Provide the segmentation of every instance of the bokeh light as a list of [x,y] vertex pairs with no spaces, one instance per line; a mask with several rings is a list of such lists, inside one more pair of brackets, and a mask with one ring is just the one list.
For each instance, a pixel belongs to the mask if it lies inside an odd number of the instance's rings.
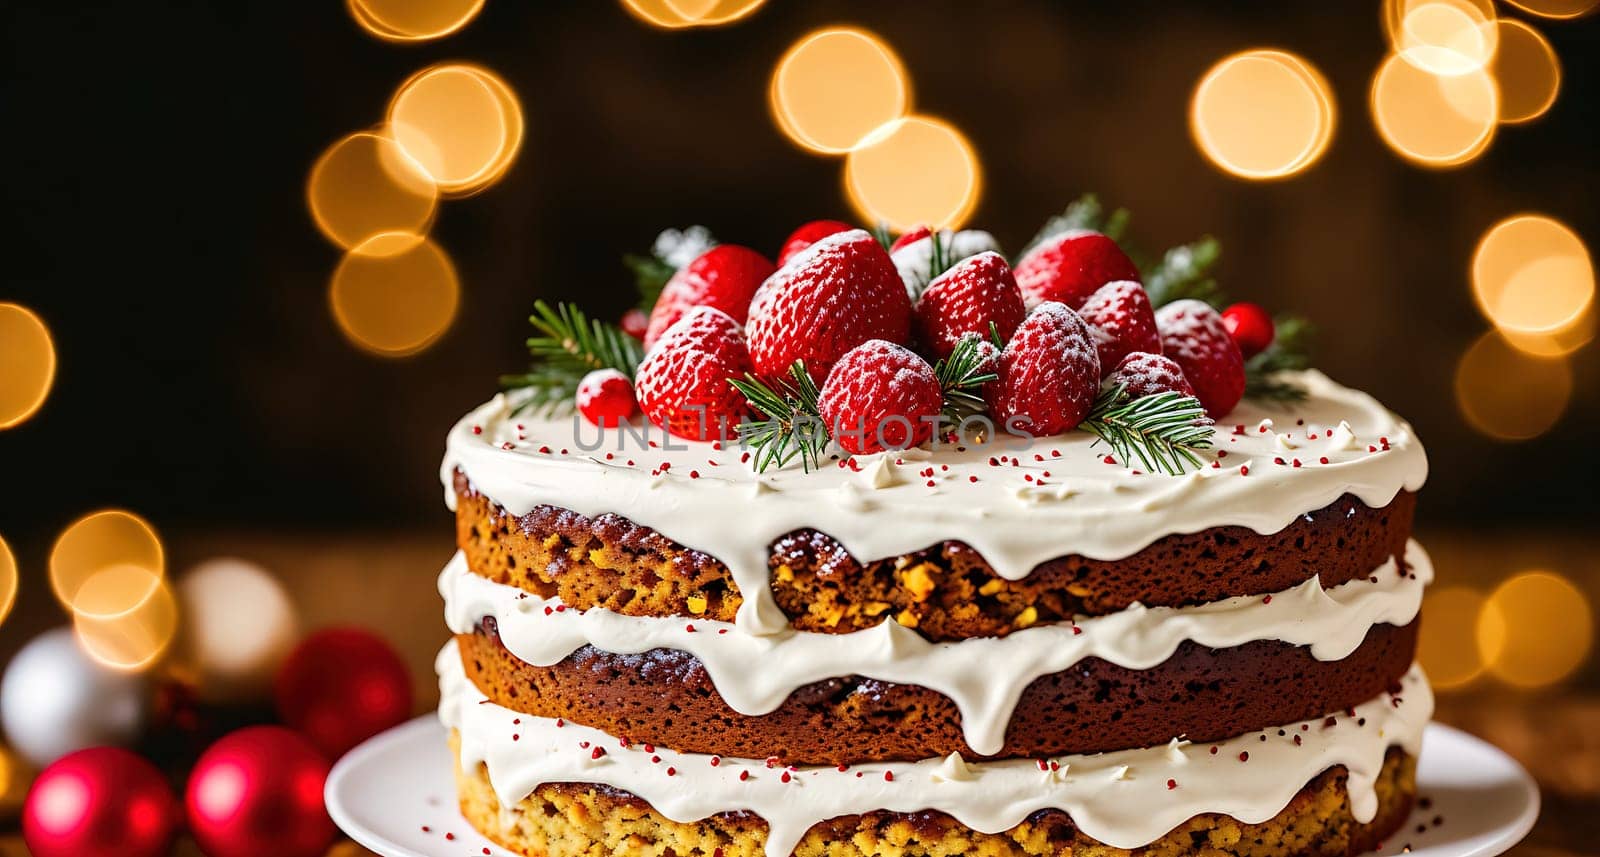
[[1297,174],[1312,165],[1326,150],[1333,134],[1336,113],[1332,93],[1323,76],[1305,60],[1283,51],[1262,49],[1242,52],[1223,59],[1206,72],[1191,95],[1189,118],[1191,134],[1202,153],[1222,170],[1247,179],[1277,179]]
[[1480,69],[1453,76],[1440,76],[1424,71],[1395,55],[1388,56],[1375,75],[1370,94],[1370,107],[1381,138],[1398,154],[1415,163],[1432,168],[1447,168],[1470,162],[1489,147],[1498,123],[1499,107],[1497,87],[1485,69]]
[[1559,93],[1561,80],[1560,62],[1553,48],[1543,35],[1524,22],[1508,18],[1499,20],[1499,46],[1494,59],[1493,72],[1500,90],[1500,122],[1513,124],[1530,121],[1544,114],[1554,103]]
[[1426,671],[1431,684],[1438,689],[1449,689],[1467,685],[1484,672],[1484,665],[1476,644],[1476,627],[1479,613],[1485,601],[1483,593],[1468,587],[1434,587],[1424,596],[1419,630],[1417,659]]
[[0,374],[0,429],[12,428],[31,417],[44,404],[53,383],[56,366],[56,355],[49,329],[34,312],[16,303],[0,302],[0,365],[5,368]]
[[1396,54],[1417,69],[1436,75],[1452,76],[1485,69],[1496,54],[1498,37],[1495,12],[1491,0],[1384,0],[1384,20],[1386,33]]
[[120,566],[101,571],[84,584],[81,599],[86,609],[74,609],[73,626],[81,647],[93,659],[112,668],[131,671],[144,669],[159,660],[173,641],[178,625],[176,601],[165,581],[154,572],[135,566]]
[[1591,257],[1581,239],[1561,222],[1540,214],[1518,214],[1496,223],[1480,238],[1472,261],[1472,283],[1475,301],[1488,319],[1502,329],[1531,334],[1552,334],[1574,325],[1592,305],[1595,291],[1595,276]]
[[1538,16],[1556,19],[1566,19],[1575,18],[1590,13],[1600,6],[1600,0],[1505,0],[1509,5]]
[[14,604],[18,588],[18,570],[15,556],[3,538],[0,538],[0,624],[7,617]]
[[1552,684],[1572,673],[1586,661],[1593,638],[1593,615],[1584,593],[1562,576],[1546,571],[1527,571],[1502,583],[1490,596],[1478,618],[1478,646],[1489,671],[1500,680],[1518,687],[1531,688]]
[[1506,329],[1499,330],[1510,345],[1527,354],[1544,357],[1560,357],[1574,353],[1594,340],[1597,332],[1597,321],[1595,307],[1592,301],[1588,308],[1571,324],[1551,333],[1527,333]]
[[769,106],[776,122],[791,140],[801,147],[822,153],[841,154],[853,150],[891,121],[904,117],[911,107],[910,81],[900,60],[880,38],[870,32],[853,28],[829,28],[810,33],[791,46],[776,65],[769,88]]
[[307,181],[307,205],[317,226],[333,243],[347,250],[382,232],[427,232],[436,211],[439,191],[424,169],[385,133],[359,132],[343,138],[328,148],[313,165]]
[[765,0],[622,0],[623,7],[635,18],[656,27],[668,29],[678,29],[690,27],[710,27],[728,24],[746,17],[753,13],[764,4]]
[[867,223],[883,223],[900,232],[922,223],[935,228],[959,228],[976,208],[981,192],[981,169],[974,149],[963,135],[947,123],[936,118],[917,116],[892,122],[847,156],[844,174],[845,187],[850,200]]
[[428,347],[449,328],[459,305],[459,284],[455,268],[443,250],[427,237],[406,233],[384,233],[368,240],[345,255],[332,276],[329,293],[330,307],[343,334],[359,347],[388,358],[412,355]]
[[519,150],[525,129],[522,110],[513,90],[502,78],[483,67],[460,63],[445,63],[425,68],[398,86],[386,112],[387,127],[397,144],[416,162],[446,196],[460,197],[481,191],[503,176]]
[[298,640],[298,622],[293,604],[281,584],[266,569],[241,559],[213,559],[194,568],[180,578],[177,585],[181,616],[180,648],[182,661],[197,677],[197,692],[203,701],[236,702],[265,696],[273,675]]
[[154,529],[142,518],[125,510],[109,509],[88,514],[69,525],[59,536],[52,549],[49,562],[49,573],[52,589],[63,606],[72,612],[81,591],[89,580],[104,570],[122,567],[142,569],[160,578],[165,574],[164,548]]
[[410,42],[437,39],[457,32],[473,20],[483,7],[485,0],[347,0],[346,5],[350,14],[365,31],[383,41]]
[[1455,385],[1457,401],[1462,414],[1476,430],[1495,439],[1513,441],[1530,439],[1546,432],[1560,419],[1568,404],[1572,390],[1572,374],[1565,360],[1540,357],[1516,349],[1497,331],[1491,330],[1478,339],[1463,355],[1457,367]]

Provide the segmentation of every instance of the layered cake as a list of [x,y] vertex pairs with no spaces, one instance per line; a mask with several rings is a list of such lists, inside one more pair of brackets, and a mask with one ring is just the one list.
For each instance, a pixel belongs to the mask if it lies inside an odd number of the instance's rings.
[[617,329],[567,307],[539,309],[533,370],[452,428],[441,473],[460,548],[438,579],[453,639],[437,660],[463,815],[495,843],[524,855],[1343,855],[1374,849],[1407,818],[1431,692],[1412,659],[1428,557],[1409,535],[1427,460],[1409,425],[1369,397],[1307,368],[1289,327],[1249,304],[1216,311],[1206,252],[1178,252],[1141,268],[1078,210],[1008,262],[985,234],[915,231],[894,241],[840,224],[807,224],[773,263],[736,245],[666,246],[655,260],[666,282],[645,316]]

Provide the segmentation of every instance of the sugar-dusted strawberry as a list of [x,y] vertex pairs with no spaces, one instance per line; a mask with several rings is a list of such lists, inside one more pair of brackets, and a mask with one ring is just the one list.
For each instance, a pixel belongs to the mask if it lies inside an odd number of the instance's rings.
[[1090,295],[1106,283],[1125,280],[1140,281],[1140,273],[1135,265],[1113,240],[1097,232],[1085,230],[1070,230],[1044,241],[1026,254],[1015,266],[1014,274],[1028,307],[1032,307],[1046,301],[1058,301],[1075,310],[1083,305]]
[[738,245],[720,244],[706,251],[678,270],[664,287],[651,314],[644,340],[647,349],[653,347],[663,334],[693,306],[708,306],[721,310],[741,323],[745,320],[752,296],[766,278],[772,274],[774,267],[766,258],[756,251]]
[[[942,269],[935,271],[933,233],[919,226],[895,242],[890,254],[910,296],[915,299]],[[999,245],[990,233],[980,230],[968,230],[954,231],[946,229],[939,232],[941,262],[946,267],[960,260],[988,251],[999,251]]]
[[695,307],[663,334],[641,364],[635,376],[635,389],[640,409],[651,422],[677,436],[694,440],[733,439],[741,419],[750,413],[744,396],[729,383],[730,379],[743,378],[752,368],[740,324],[727,314],[713,307]]
[[1262,307],[1254,303],[1242,302],[1227,307],[1222,313],[1222,319],[1230,335],[1239,346],[1242,356],[1247,360],[1267,349],[1275,339],[1275,325],[1273,319]]
[[1108,372],[1120,362],[1125,355],[1134,352],[1160,353],[1161,345],[1153,308],[1142,285],[1129,279],[1106,284],[1095,291],[1078,311],[1093,333],[1101,361],[1102,370]]
[[590,372],[581,379],[576,391],[575,400],[578,412],[592,423],[604,427],[616,427],[630,419],[637,411],[632,380],[616,369],[602,369]]
[[1165,392],[1176,392],[1186,396],[1194,396],[1194,391],[1178,364],[1171,359],[1160,354],[1135,351],[1124,356],[1106,375],[1102,386],[1109,388],[1121,385],[1130,398],[1138,398]]
[[780,268],[792,257],[820,239],[837,233],[849,231],[855,228],[849,224],[834,220],[816,220],[804,224],[796,229],[785,241],[777,257],[777,264]]
[[1212,307],[1198,300],[1184,299],[1164,306],[1156,314],[1164,354],[1179,365],[1209,416],[1219,418],[1231,411],[1242,398],[1246,380],[1242,356],[1238,346],[1230,336],[1220,315]]
[[985,394],[993,418],[1002,431],[1041,437],[1063,433],[1076,427],[1089,414],[1100,388],[1100,368],[1098,355],[1087,324],[1063,303],[1050,301],[1037,306],[1019,326],[1001,354],[997,380],[986,385]]
[[931,438],[943,406],[943,392],[932,367],[922,357],[895,343],[872,339],[850,350],[835,364],[820,392],[819,407],[831,438],[850,454],[865,454],[919,446]]
[[750,306],[746,332],[752,361],[758,374],[769,377],[781,376],[797,360],[804,360],[813,379],[826,379],[834,363],[855,346],[875,338],[903,344],[909,337],[911,303],[887,253],[869,233],[858,229],[825,237],[797,255],[761,285]]
[[1025,315],[1021,294],[1004,259],[997,252],[989,251],[961,260],[930,283],[917,302],[915,314],[919,343],[939,357],[946,357],[953,351],[959,339],[967,332],[989,337],[991,324],[997,329],[1003,341],[1010,337]]
[[931,229],[923,223],[915,226],[898,236],[889,249],[891,254],[905,247],[931,235]]

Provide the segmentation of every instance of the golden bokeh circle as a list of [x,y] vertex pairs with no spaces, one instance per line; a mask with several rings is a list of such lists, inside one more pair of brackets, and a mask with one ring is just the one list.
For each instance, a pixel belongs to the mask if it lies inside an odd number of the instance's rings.
[[[108,614],[85,611],[73,611],[73,627],[81,647],[94,660],[111,668],[127,671],[141,670],[158,661],[171,645],[178,627],[178,613],[176,600],[165,580],[146,569],[130,566],[123,569],[102,571],[97,577],[113,573],[120,577],[110,588],[125,594],[142,590],[147,594],[141,599],[120,611]],[[95,586],[93,581],[85,585],[85,590]]]
[[1600,0],[1505,0],[1509,5],[1534,15],[1554,19],[1569,19],[1579,17],[1590,13],[1600,6]]
[[1497,331],[1491,330],[1478,339],[1462,356],[1456,369],[1455,388],[1458,407],[1468,422],[1482,434],[1499,440],[1516,441],[1531,439],[1548,431],[1562,416],[1570,400],[1573,382],[1570,368],[1564,359],[1539,357],[1516,349]]
[[1500,332],[1511,346],[1527,354],[1549,358],[1562,357],[1576,352],[1594,340],[1598,328],[1595,307],[1593,303],[1571,324],[1550,333],[1525,333],[1502,328]]
[[1478,242],[1472,261],[1472,284],[1475,301],[1485,316],[1499,328],[1526,334],[1553,334],[1573,326],[1594,303],[1595,281],[1593,262],[1583,241],[1567,225],[1545,215],[1526,213],[1508,217],[1489,228]]
[[1435,587],[1428,591],[1422,602],[1422,620],[1418,636],[1417,659],[1427,673],[1430,683],[1437,689],[1451,689],[1469,684],[1483,673],[1484,665],[1476,644],[1476,625],[1479,613],[1485,601],[1483,593],[1469,587]]
[[1212,66],[1199,80],[1190,98],[1189,123],[1191,135],[1203,155],[1221,170],[1243,178],[1259,180],[1287,178],[1304,170],[1321,158],[1332,138],[1337,115],[1331,89],[1322,75],[1304,59],[1280,50],[1258,49],[1233,54]]
[[153,527],[141,517],[125,510],[107,509],[85,515],[66,527],[58,537],[51,551],[49,562],[49,578],[55,596],[66,609],[72,611],[87,582],[103,571],[119,567],[131,567],[144,570],[159,579],[165,576],[165,558],[163,546]]
[[1499,117],[1498,89],[1490,75],[1482,69],[1454,76],[1431,75],[1391,53],[1375,74],[1368,101],[1380,136],[1399,156],[1423,166],[1438,169],[1463,165],[1483,153],[1492,141]]
[[1478,647],[1488,670],[1499,679],[1516,687],[1533,688],[1556,683],[1578,669],[1586,661],[1593,638],[1593,613],[1584,593],[1561,575],[1537,569],[1521,573],[1502,583],[1488,598],[1477,622]]
[[980,163],[971,144],[957,129],[940,119],[923,116],[895,120],[846,156],[844,182],[848,198],[867,223],[882,223],[896,231],[905,231],[917,225],[951,229],[959,228],[974,211],[981,195],[982,180]]
[[814,31],[794,43],[777,62],[769,86],[769,108],[778,125],[795,145],[824,154],[844,154],[858,147],[886,124],[906,116],[911,104],[911,90],[908,73],[891,48],[875,34],[858,28],[834,27]]
[[396,42],[412,42],[438,39],[459,31],[474,19],[484,6],[484,0],[346,0],[347,10],[365,31],[379,39]]
[[690,26],[705,27],[725,25],[742,19],[752,14],[764,4],[765,0],[658,0],[657,6],[664,4],[668,11],[683,23],[678,26]]
[[4,538],[0,536],[0,623],[4,622],[14,605],[18,589],[18,569],[15,557]]
[[420,164],[384,132],[356,132],[334,143],[316,160],[307,179],[307,205],[318,228],[330,241],[347,250],[382,232],[425,232],[430,228],[437,209],[439,190]]
[[1548,40],[1530,25],[1515,19],[1503,18],[1498,22],[1499,46],[1494,59],[1493,71],[1500,90],[1500,122],[1510,124],[1528,122],[1544,114],[1554,103],[1559,93],[1562,74],[1559,58]]
[[403,357],[425,350],[449,329],[459,305],[459,283],[453,263],[439,245],[424,236],[405,233],[379,234],[346,254],[331,277],[329,293],[330,307],[340,329],[351,342],[368,351],[385,357]]
[[519,151],[525,130],[522,109],[510,85],[496,73],[477,65],[453,62],[431,66],[414,74],[398,87],[386,110],[386,126],[396,143],[416,162],[446,196],[461,197],[481,191],[503,176]]
[[7,429],[20,424],[35,414],[47,398],[52,387],[56,370],[56,353],[50,331],[41,318],[31,310],[16,303],[0,302],[0,367],[5,367],[0,373],[0,429]]
[[1458,75],[1486,69],[1496,55],[1498,40],[1497,16],[1491,0],[1384,0],[1383,19],[1387,38],[1395,54],[1421,71],[1440,76]]

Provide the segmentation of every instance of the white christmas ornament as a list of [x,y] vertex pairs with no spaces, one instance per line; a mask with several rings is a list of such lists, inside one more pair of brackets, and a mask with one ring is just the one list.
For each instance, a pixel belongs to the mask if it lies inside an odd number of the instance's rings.
[[236,558],[218,558],[194,567],[178,584],[182,621],[180,651],[183,662],[197,671],[199,698],[213,702],[237,702],[265,696],[275,672],[298,640],[298,624],[294,607],[281,585],[270,573],[255,564]]
[[112,670],[95,662],[81,650],[71,629],[61,627],[38,636],[17,653],[8,666],[0,683],[0,719],[11,747],[40,768],[70,752],[96,745],[125,745],[140,736],[148,710],[147,684],[141,676]]

